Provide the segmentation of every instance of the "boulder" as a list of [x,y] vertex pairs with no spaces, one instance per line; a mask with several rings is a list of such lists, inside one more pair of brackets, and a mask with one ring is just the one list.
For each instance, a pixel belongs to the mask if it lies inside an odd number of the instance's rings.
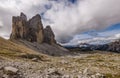
[[10,66],[6,67],[4,67],[4,72],[7,74],[17,74],[18,70],[17,68]]
[[38,59],[37,58],[33,58],[32,61],[37,62],[38,62]]

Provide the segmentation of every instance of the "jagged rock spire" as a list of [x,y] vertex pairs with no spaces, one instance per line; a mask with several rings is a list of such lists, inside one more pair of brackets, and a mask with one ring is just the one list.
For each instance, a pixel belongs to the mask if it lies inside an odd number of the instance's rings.
[[26,15],[22,12],[21,12],[20,16],[23,20],[27,21],[27,19]]
[[46,26],[46,28],[44,30],[44,42],[51,44],[52,44],[56,43],[55,36],[50,26]]
[[19,16],[13,16],[12,19],[12,32],[10,38],[11,39],[20,39],[18,38],[24,39],[27,33],[26,29],[27,27],[27,18],[25,14],[21,13],[21,15]]
[[29,20],[27,22],[27,16],[23,13],[21,12],[20,16],[14,17],[16,16],[13,16],[12,21],[12,32],[10,37],[11,41],[13,39],[17,40],[20,39],[26,40],[32,42],[36,42],[41,43],[46,42],[44,43],[52,44],[56,43],[55,36],[50,26],[47,26],[44,30],[43,25],[41,21],[41,16],[38,14],[33,17]]

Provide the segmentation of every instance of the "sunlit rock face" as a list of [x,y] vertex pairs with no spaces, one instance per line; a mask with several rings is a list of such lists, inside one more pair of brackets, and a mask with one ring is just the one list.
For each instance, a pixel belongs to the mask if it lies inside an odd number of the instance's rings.
[[13,15],[12,22],[12,33],[10,37],[10,39],[17,39],[22,38],[20,39],[25,39],[25,38],[27,34],[28,27],[27,26],[27,18],[25,14],[21,13],[21,15],[16,17],[14,16]]

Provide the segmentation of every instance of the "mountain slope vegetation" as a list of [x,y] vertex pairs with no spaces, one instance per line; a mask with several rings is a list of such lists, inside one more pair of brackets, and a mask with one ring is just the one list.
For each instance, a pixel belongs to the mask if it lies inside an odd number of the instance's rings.
[[[115,53],[111,53],[107,52],[96,51],[93,53],[90,52],[88,53],[73,55],[55,57],[46,55],[44,54],[39,53],[21,44],[17,44],[8,40],[6,40],[2,38],[0,38],[0,68],[1,68],[3,68],[5,66],[11,66],[15,67],[19,69],[19,72],[17,72],[23,76],[20,78],[30,78],[35,77],[33,78],[38,78],[45,77],[43,78],[52,77],[57,77],[55,76],[62,78],[63,76],[72,78],[83,77],[89,78],[90,77],[95,76],[95,78],[119,78],[120,76],[120,70],[119,72],[120,66],[120,54]],[[0,70],[0,77],[3,77],[4,74],[1,69]],[[36,58],[36,60],[32,60],[35,58]],[[13,77],[9,77],[7,78],[11,78]]]

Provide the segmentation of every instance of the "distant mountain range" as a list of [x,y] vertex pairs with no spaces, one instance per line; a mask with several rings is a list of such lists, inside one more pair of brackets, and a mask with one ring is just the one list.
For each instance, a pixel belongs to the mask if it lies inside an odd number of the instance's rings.
[[64,45],[67,46],[67,45],[72,46],[78,45],[82,43],[85,43],[93,45],[101,45],[110,43],[115,41],[119,39],[120,39],[120,24],[115,24],[117,25],[114,25],[101,31],[94,31],[96,30],[88,31],[78,35],[72,39],[69,43],[62,44],[64,47]]
[[[77,48],[77,51],[79,47],[79,50],[84,50],[88,51],[93,50],[102,50],[107,51],[120,52],[120,24],[117,24],[108,28],[103,31],[97,31],[99,32],[95,31],[89,31],[77,36],[77,37],[70,41],[69,43],[63,44],[62,45],[69,49],[70,48],[75,48],[73,49]],[[115,26],[117,27],[114,27]]]

